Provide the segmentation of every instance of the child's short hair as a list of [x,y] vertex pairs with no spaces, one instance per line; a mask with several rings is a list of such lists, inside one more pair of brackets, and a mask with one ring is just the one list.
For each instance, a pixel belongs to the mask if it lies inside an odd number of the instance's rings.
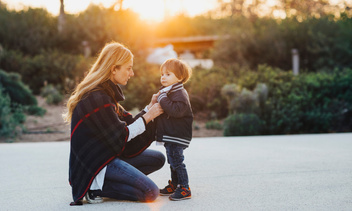
[[167,70],[174,73],[177,78],[180,79],[183,84],[187,82],[190,78],[192,74],[192,69],[184,62],[178,59],[168,59],[161,65],[160,70],[162,73],[163,68],[167,68],[165,69]]

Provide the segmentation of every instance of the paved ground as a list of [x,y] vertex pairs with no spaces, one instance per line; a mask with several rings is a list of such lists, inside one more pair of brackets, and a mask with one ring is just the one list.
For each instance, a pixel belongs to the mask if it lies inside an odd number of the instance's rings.
[[[108,200],[101,204],[92,205],[88,204],[78,207],[70,207],[71,197],[71,190],[67,181],[68,171],[69,142],[0,144],[0,210],[147,210],[314,210],[352,210],[352,132],[342,134],[308,135],[273,136],[195,138],[192,142],[190,148],[185,151],[186,163],[188,169],[193,198],[189,200],[178,202],[169,201],[166,197],[158,197],[154,203],[142,203]],[[161,170],[150,175],[159,187],[163,187],[169,178],[169,168],[166,164]],[[163,147],[153,145],[152,148],[165,152]]]

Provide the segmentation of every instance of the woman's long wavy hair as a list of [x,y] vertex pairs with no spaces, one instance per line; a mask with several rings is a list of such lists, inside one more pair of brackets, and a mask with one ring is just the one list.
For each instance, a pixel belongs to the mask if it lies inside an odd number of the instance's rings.
[[85,94],[94,90],[98,85],[103,83],[109,80],[111,76],[111,72],[115,67],[119,69],[120,67],[133,59],[133,55],[130,50],[121,44],[116,42],[112,42],[105,45],[105,46],[101,51],[97,59],[83,80],[79,83],[67,102],[67,112],[63,114],[64,121],[69,124],[71,121],[73,112],[75,108],[79,102]]

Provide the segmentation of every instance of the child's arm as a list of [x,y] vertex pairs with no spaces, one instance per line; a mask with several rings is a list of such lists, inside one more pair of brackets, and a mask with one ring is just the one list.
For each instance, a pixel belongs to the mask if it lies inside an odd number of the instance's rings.
[[176,98],[172,100],[167,96],[166,95],[162,97],[159,96],[158,101],[165,113],[167,113],[170,117],[179,118],[184,117],[188,110],[190,106],[187,102],[188,102],[188,99],[184,96],[182,95],[175,97]]

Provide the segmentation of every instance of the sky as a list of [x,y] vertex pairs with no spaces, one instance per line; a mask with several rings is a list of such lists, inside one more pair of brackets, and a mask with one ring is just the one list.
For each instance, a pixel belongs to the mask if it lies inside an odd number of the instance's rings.
[[[148,20],[157,21],[161,21],[164,17],[166,8],[166,14],[171,16],[181,12],[185,13],[190,16],[198,15],[207,11],[215,8],[217,0],[124,0],[123,7],[125,9],[131,9],[138,13],[141,19]],[[60,8],[60,0],[0,0],[1,1],[7,4],[10,9],[21,9],[25,6],[38,7],[45,7],[48,11],[54,15],[58,15]],[[66,13],[76,13],[84,10],[88,7],[90,3],[101,4],[106,7],[111,6],[117,0],[64,0],[65,8]]]
[[[123,5],[123,9],[130,9],[136,12],[142,20],[151,21],[162,21],[166,17],[175,15],[181,12],[190,16],[199,15],[217,7],[217,0],[124,0]],[[58,16],[60,8],[60,0],[0,0],[0,2],[6,3],[10,9],[22,9],[27,6],[36,7],[44,7],[51,13]],[[83,11],[88,7],[90,3],[100,4],[106,7],[109,7],[118,0],[64,0],[65,6],[65,11],[68,13],[77,13]],[[331,4],[336,5],[340,4],[344,1],[352,5],[352,0],[329,0]],[[268,7],[276,5],[278,0],[266,0]]]

